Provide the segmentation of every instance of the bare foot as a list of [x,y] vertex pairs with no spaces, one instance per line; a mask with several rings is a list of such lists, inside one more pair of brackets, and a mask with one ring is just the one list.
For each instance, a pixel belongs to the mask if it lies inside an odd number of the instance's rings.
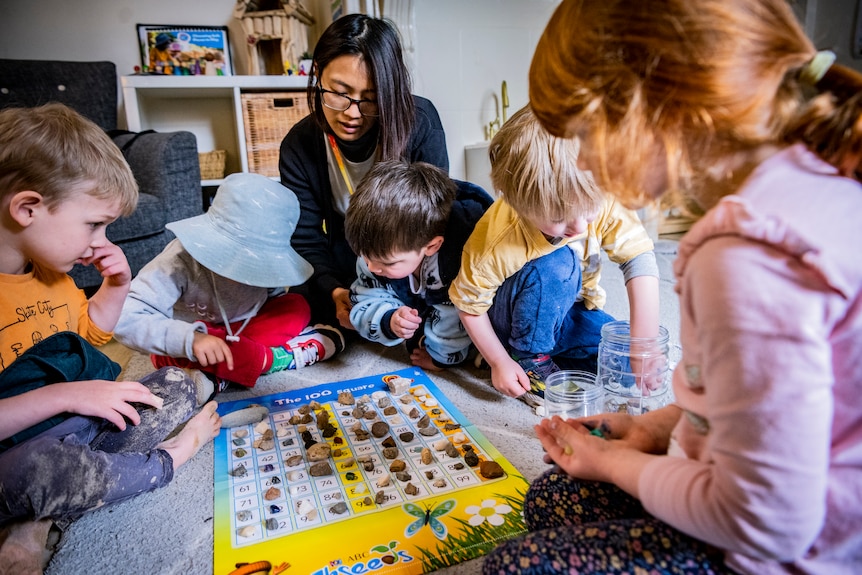
[[166,451],[172,456],[175,471],[199,451],[201,447],[217,436],[220,430],[221,420],[220,416],[216,413],[217,405],[216,401],[210,401],[201,408],[200,412],[190,419],[176,436],[156,446]]
[[427,371],[431,371],[438,372],[444,369],[435,364],[426,349],[419,347],[414,349],[411,355],[411,360],[413,365],[420,367]]
[[37,521],[25,521],[5,526],[0,534],[0,575],[41,575],[49,562],[52,552],[47,549],[47,539],[52,522],[49,518]]

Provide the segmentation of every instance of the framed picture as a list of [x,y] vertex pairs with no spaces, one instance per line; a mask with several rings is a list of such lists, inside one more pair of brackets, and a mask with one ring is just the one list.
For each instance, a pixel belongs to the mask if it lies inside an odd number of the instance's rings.
[[138,24],[137,29],[140,47],[142,72],[148,74],[173,75],[232,75],[229,40],[227,27],[207,26],[189,26]]

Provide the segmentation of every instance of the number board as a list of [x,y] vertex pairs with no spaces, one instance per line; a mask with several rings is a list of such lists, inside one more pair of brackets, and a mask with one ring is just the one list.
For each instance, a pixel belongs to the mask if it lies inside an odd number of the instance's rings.
[[323,575],[346,573],[425,573],[486,553],[498,541],[525,532],[521,511],[527,482],[472,424],[456,409],[420,368],[410,368],[400,371],[228,403],[218,406],[221,415],[256,404],[265,407],[269,415],[262,422],[222,430],[214,445],[215,519],[214,573],[230,574],[241,565],[267,561],[272,575],[285,571]]

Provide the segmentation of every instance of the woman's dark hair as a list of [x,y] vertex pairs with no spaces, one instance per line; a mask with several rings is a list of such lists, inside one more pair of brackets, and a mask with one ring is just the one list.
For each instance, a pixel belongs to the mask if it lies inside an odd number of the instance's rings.
[[413,126],[415,113],[409,73],[403,61],[401,45],[397,29],[388,21],[359,14],[350,14],[337,19],[325,30],[316,45],[313,56],[313,65],[307,91],[309,108],[319,124],[328,131],[327,123],[323,112],[320,93],[316,88],[322,72],[332,60],[345,55],[355,55],[361,57],[368,69],[376,90],[379,113],[379,142],[382,160],[401,159],[405,154]]

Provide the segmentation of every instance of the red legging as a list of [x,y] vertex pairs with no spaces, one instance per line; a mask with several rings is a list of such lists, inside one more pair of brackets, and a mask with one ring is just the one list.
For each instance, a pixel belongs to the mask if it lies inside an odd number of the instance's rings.
[[[310,322],[310,307],[304,298],[298,294],[289,293],[268,299],[239,335],[239,341],[227,342],[233,355],[234,369],[230,371],[224,361],[215,365],[203,366],[199,363],[185,358],[176,358],[152,354],[151,359],[155,367],[173,366],[196,369],[213,374],[217,377],[249,387],[253,387],[260,376],[271,363],[271,353],[269,348],[283,345],[302,331]],[[223,324],[207,324],[208,334],[225,339],[228,333]],[[233,322],[230,327],[234,332],[240,328],[243,322]]]

